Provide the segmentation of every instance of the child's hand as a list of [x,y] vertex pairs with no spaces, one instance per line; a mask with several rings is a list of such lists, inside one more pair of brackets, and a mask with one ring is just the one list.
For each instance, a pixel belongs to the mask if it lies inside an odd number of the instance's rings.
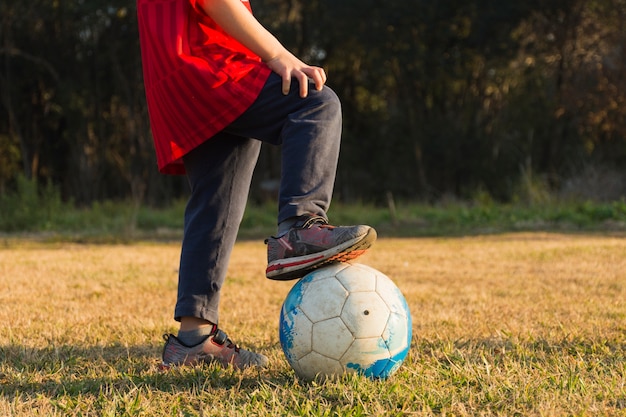
[[285,96],[289,93],[292,79],[296,79],[299,84],[300,97],[306,97],[308,94],[308,78],[313,80],[316,90],[321,90],[327,79],[324,69],[320,67],[312,66],[306,64],[285,49],[281,54],[265,62],[271,70],[280,75],[283,81],[282,86],[282,91]]

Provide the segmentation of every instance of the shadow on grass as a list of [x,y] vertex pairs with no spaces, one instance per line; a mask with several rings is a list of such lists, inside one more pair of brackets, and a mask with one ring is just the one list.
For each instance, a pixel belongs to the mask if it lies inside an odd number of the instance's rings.
[[255,390],[263,383],[286,385],[293,383],[293,377],[275,368],[260,370],[250,369],[238,371],[231,368],[223,369],[217,365],[175,368],[165,371],[159,369],[161,347],[148,345],[128,346],[115,345],[107,346],[82,347],[71,345],[53,346],[37,349],[14,344],[0,346],[0,395],[10,400],[20,395],[34,396],[41,395],[51,397],[89,395],[97,396],[109,392],[127,392],[139,388],[146,390],[173,393],[188,391],[196,392],[213,389],[232,390]]

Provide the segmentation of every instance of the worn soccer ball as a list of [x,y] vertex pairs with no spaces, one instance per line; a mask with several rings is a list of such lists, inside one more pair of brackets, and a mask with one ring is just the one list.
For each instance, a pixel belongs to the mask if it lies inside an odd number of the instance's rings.
[[351,372],[356,372],[373,379],[383,379],[395,374],[408,354],[412,335],[412,325],[410,311],[404,296],[392,280],[382,273],[366,265],[353,263],[338,263],[310,273],[297,282],[288,294],[283,304],[280,315],[279,332],[281,346],[289,363],[297,375],[306,380],[320,379],[338,376]]

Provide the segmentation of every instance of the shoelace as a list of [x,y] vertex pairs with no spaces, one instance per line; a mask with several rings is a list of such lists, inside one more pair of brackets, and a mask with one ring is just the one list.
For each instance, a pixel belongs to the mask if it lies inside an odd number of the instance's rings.
[[328,221],[324,218],[320,216],[307,216],[309,217],[304,217],[299,220],[294,224],[294,228],[304,229],[309,228],[316,224],[320,224],[320,228],[328,225]]
[[[299,219],[292,227],[292,229],[306,229],[311,228],[314,224],[319,224],[319,227],[322,227],[331,229],[335,227],[328,224],[328,221],[324,218],[320,216],[316,216],[302,215]],[[270,238],[264,239],[264,244],[268,244]],[[275,239],[278,237],[271,236]]]

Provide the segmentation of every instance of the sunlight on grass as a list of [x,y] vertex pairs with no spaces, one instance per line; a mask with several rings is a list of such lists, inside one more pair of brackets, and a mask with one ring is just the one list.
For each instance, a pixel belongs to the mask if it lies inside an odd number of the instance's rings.
[[22,239],[5,240],[0,259],[0,416],[173,416],[230,415],[261,416],[294,415],[308,416],[497,415],[626,415],[626,240],[617,236],[525,233],[459,238],[382,239],[359,261],[381,270],[398,284],[410,305],[414,324],[412,348],[403,367],[388,381],[371,381],[355,375],[323,383],[307,383],[297,379],[285,360],[278,341],[279,307],[294,282],[274,282],[264,279],[265,247],[260,241],[240,242],[236,246],[222,300],[221,325],[239,344],[261,351],[272,360],[269,369],[238,372],[211,367],[158,371],[163,333],[177,330],[172,318],[176,292],[179,245],[167,243],[104,244],[38,243]]

